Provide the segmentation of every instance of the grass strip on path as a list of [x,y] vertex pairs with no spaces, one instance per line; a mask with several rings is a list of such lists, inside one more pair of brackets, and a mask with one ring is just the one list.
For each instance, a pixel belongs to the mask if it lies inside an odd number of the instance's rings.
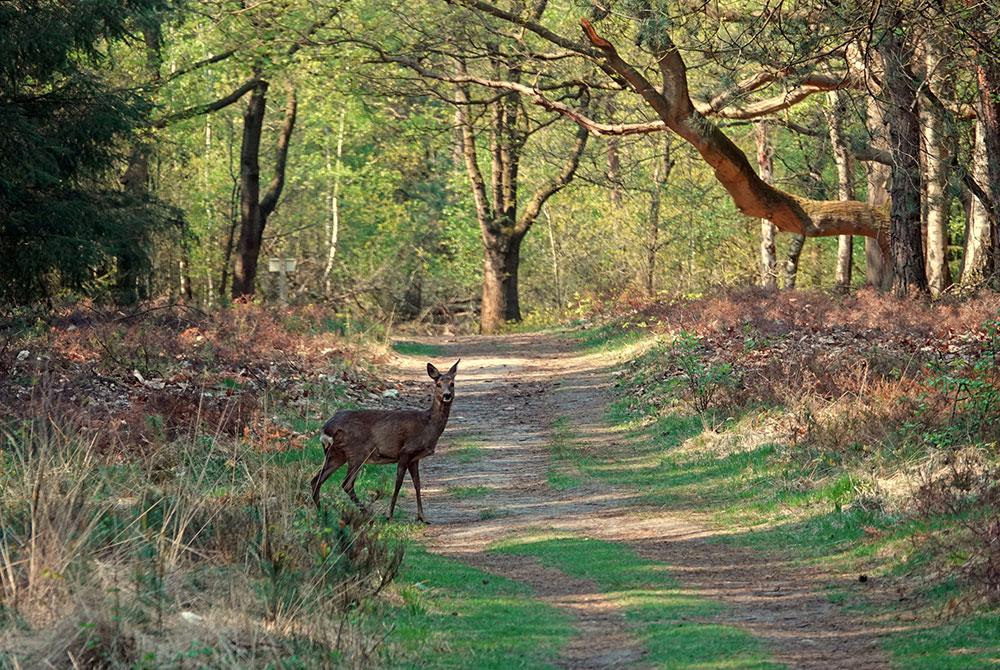
[[572,637],[573,629],[567,615],[533,597],[530,588],[520,583],[469,567],[455,560],[430,553],[417,544],[411,544],[396,584],[403,604],[387,617],[385,625],[396,627],[391,635],[394,651],[386,663],[393,668],[468,668],[505,670],[509,668],[554,668],[560,649]]
[[723,604],[686,593],[662,564],[640,558],[628,548],[618,543],[568,536],[529,536],[500,542],[495,551],[535,557],[544,565],[560,570],[570,576],[592,581],[616,604],[621,607],[627,620],[648,651],[647,662],[658,668],[728,668],[767,669],[784,667],[771,661],[759,641],[738,628],[717,623],[716,619],[724,610]]

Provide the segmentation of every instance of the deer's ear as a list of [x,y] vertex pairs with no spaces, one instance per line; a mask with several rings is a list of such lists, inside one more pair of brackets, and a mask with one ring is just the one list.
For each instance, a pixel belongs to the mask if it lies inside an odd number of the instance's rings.
[[458,359],[451,367],[448,373],[450,375],[454,375],[457,371],[458,365],[461,360],[462,359]]
[[428,374],[432,379],[436,380],[440,377],[440,373],[434,365],[430,363],[427,363],[427,370]]

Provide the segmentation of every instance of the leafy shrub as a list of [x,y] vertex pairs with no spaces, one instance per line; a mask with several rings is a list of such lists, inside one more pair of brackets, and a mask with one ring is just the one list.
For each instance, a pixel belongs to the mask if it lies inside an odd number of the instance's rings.
[[677,370],[671,381],[672,386],[686,398],[696,412],[705,413],[713,404],[720,393],[735,388],[737,381],[732,365],[726,362],[716,362],[709,360],[699,338],[691,333],[682,332],[675,339],[668,350],[666,358],[668,364]]

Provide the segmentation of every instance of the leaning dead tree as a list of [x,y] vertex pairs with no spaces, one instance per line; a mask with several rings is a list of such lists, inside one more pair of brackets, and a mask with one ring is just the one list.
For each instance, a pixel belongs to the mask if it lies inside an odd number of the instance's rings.
[[627,82],[631,89],[645,100],[669,129],[691,144],[713,169],[716,178],[729,194],[737,208],[747,216],[768,219],[780,230],[812,237],[846,235],[859,235],[875,238],[888,249],[888,218],[885,212],[856,201],[821,201],[808,199],[780,190],[761,179],[743,151],[719,128],[695,108],[688,91],[687,68],[679,51],[665,33],[654,54],[662,79],[662,88],[658,91],[641,72],[622,58],[613,44],[599,35],[588,20],[582,19],[581,24],[591,44],[599,49],[607,65]]
[[[592,134],[610,136],[671,131],[693,147],[714,172],[715,177],[742,214],[771,221],[778,230],[810,237],[856,235],[873,239],[887,257],[891,257],[889,209],[851,200],[816,200],[789,193],[762,180],[744,152],[711,118],[754,119],[788,108],[816,93],[858,86],[851,74],[808,73],[786,84],[783,92],[772,98],[749,103],[741,102],[748,93],[761,90],[790,73],[786,71],[767,71],[742,80],[731,90],[707,100],[697,100],[690,94],[687,64],[665,28],[644,32],[644,46],[655,63],[655,68],[630,63],[612,41],[602,36],[588,19],[580,19],[586,43],[565,37],[519,13],[510,12],[482,0],[461,0],[459,4],[515,25],[596,65],[613,82],[640,97],[647,108],[656,114],[657,120],[638,123],[603,123],[590,117],[585,111],[547,96],[545,91],[516,82],[476,78],[479,85],[518,91],[523,97],[547,109],[562,114]],[[660,80],[654,84],[646,74],[652,68]]]

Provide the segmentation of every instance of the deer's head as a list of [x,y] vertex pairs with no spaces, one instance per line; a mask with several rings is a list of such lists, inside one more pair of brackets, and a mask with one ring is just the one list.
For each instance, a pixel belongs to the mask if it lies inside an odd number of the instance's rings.
[[445,373],[440,373],[433,364],[427,363],[427,370],[428,374],[435,382],[435,399],[445,404],[451,403],[454,397],[454,382],[458,366],[460,359]]

